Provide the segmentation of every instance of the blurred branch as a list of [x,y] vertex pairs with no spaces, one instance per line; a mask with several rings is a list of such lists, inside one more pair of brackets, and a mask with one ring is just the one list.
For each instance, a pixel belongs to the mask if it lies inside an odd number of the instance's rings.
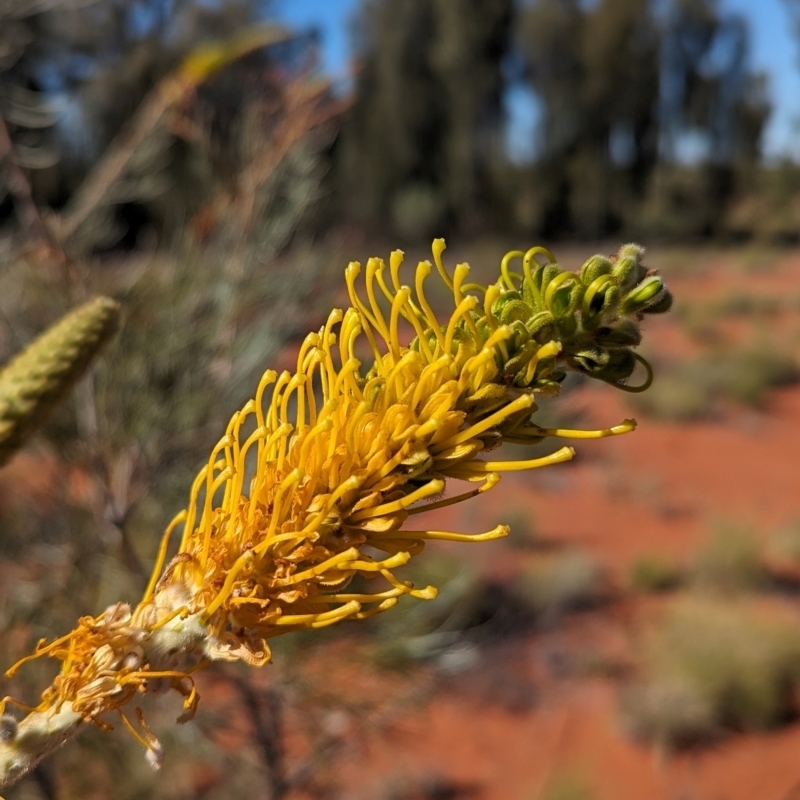
[[197,87],[229,63],[259,48],[289,40],[291,36],[290,32],[278,26],[263,26],[250,29],[228,40],[201,46],[187,56],[178,68],[161,80],[146,97],[131,119],[72,196],[61,216],[54,219],[59,241],[66,242],[104,200],[110,188],[123,174],[136,149],[157,126],[168,111],[190,96]]
[[31,187],[24,169],[17,162],[12,144],[5,121],[0,116],[0,163],[5,162],[8,170],[7,187],[13,198],[15,210],[23,230],[47,249],[50,259],[54,258],[63,268],[66,258],[60,244],[44,221],[32,197]]
[[263,692],[257,692],[243,675],[226,671],[225,675],[238,692],[251,723],[255,742],[259,749],[267,775],[267,800],[283,800],[291,787],[286,779],[283,745],[282,703],[279,689],[272,687]]
[[228,283],[226,324],[219,330],[215,344],[216,353],[212,363],[212,373],[221,383],[229,376],[232,364],[232,346],[237,332],[237,316],[232,311],[232,305],[246,276],[244,244],[259,210],[256,201],[256,194],[271,178],[300,140],[310,132],[343,113],[348,101],[324,103],[331,85],[326,81],[310,82],[302,78],[291,83],[283,94],[283,106],[275,111],[281,116],[268,141],[238,173],[235,197],[230,197],[230,192],[223,192],[212,201],[212,205],[219,208],[232,205],[239,229],[236,246],[224,264]]

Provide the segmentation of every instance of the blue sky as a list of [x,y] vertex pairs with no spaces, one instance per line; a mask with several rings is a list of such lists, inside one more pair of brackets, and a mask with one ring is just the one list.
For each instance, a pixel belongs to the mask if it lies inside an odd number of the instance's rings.
[[[753,67],[768,73],[773,110],[765,136],[765,153],[772,158],[789,154],[800,161],[800,44],[793,36],[790,16],[783,0],[721,0],[721,10],[743,14],[749,21],[751,28],[751,62]],[[316,26],[322,33],[322,69],[335,77],[346,77],[349,54],[349,20],[360,5],[360,0],[278,0],[275,5],[280,17],[293,27]],[[509,140],[512,149],[522,158],[532,142],[536,118],[535,106],[525,92],[515,92],[507,99],[510,118]]]

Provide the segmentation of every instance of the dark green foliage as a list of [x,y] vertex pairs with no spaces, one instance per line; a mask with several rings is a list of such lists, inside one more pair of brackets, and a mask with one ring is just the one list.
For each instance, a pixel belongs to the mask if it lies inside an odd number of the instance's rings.
[[[729,200],[752,186],[760,157],[761,135],[770,110],[764,76],[748,71],[747,30],[740,17],[722,14],[712,2],[692,3],[673,0],[659,14],[652,0],[606,0],[588,5],[572,0],[537,0],[528,4],[459,0],[455,2],[377,0],[368,4],[359,19],[359,51],[362,59],[354,106],[337,151],[335,186],[346,214],[370,226],[390,227],[411,239],[455,226],[474,232],[475,222],[545,234],[616,235],[623,231],[661,236],[699,236],[729,232]],[[525,166],[512,165],[502,147],[502,94],[510,86],[526,86],[534,91],[541,111],[534,164]],[[676,145],[689,130],[706,146],[697,167],[681,165]]]
[[411,239],[439,231],[454,221],[464,225],[480,218],[488,210],[488,173],[500,155],[503,81],[502,62],[508,49],[512,7],[510,0],[387,0],[365,4],[359,23],[358,49],[362,61],[352,113],[342,133],[337,166],[337,190],[346,213],[385,232],[387,224]]

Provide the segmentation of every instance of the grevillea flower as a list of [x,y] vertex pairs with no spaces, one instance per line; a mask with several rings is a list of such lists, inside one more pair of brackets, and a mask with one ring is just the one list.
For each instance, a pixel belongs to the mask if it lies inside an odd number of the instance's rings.
[[[0,743],[0,775],[12,781],[86,720],[106,728],[114,711],[157,759],[161,750],[137,708],[138,724],[132,723],[123,708],[161,678],[185,696],[185,721],[194,713],[197,697],[191,672],[211,659],[238,660],[261,666],[270,660],[269,639],[284,633],[365,618],[392,608],[403,595],[432,600],[436,587],[416,587],[395,572],[433,540],[479,542],[506,536],[504,524],[478,535],[427,529],[415,522],[420,513],[466,500],[494,487],[504,472],[532,469],[572,459],[573,449],[565,446],[544,457],[509,462],[486,455],[503,442],[536,444],[547,437],[596,438],[632,431],[631,420],[601,431],[546,429],[533,423],[537,394],[556,394],[568,368],[626,388],[637,362],[646,363],[630,349],[639,342],[638,322],[644,313],[666,311],[671,299],[659,278],[643,269],[641,248],[627,244],[613,260],[595,256],[577,273],[563,271],[545,248],[510,252],[503,260],[497,284],[486,287],[468,282],[469,266],[460,263],[451,275],[442,263],[443,239],[433,243],[433,261],[417,265],[413,287],[401,283],[402,252],[367,262],[363,283],[358,262],[346,268],[350,308],[332,311],[325,325],[302,342],[294,373],[265,372],[252,399],[237,411],[192,486],[188,506],[167,527],[145,597],[135,609],[118,603],[96,618],[83,617],[74,631],[50,643],[41,642],[35,653],[12,667],[9,676],[26,660],[46,655],[61,662],[60,673],[9,742]],[[426,281],[434,269],[453,299],[450,314],[438,319],[426,295]],[[464,482],[463,491],[444,495],[449,480]],[[177,554],[166,560],[179,530]],[[511,270],[515,258],[523,271]]]

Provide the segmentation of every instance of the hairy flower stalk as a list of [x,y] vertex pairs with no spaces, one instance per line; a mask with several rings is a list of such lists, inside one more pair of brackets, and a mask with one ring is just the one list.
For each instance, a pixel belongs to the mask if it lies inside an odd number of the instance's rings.
[[[633,420],[604,430],[582,431],[541,428],[532,421],[537,394],[555,394],[568,368],[625,388],[640,358],[630,349],[639,342],[638,324],[644,313],[666,311],[671,300],[660,279],[644,270],[641,248],[627,244],[616,258],[591,258],[578,273],[563,271],[543,247],[506,255],[497,284],[486,287],[468,282],[469,266],[459,263],[451,276],[442,263],[443,239],[433,243],[433,261],[418,264],[413,287],[401,283],[402,252],[393,252],[388,263],[370,258],[364,271],[354,261],[345,272],[351,307],[333,311],[320,331],[307,336],[300,349],[295,373],[266,371],[253,398],[235,415],[193,484],[187,508],[175,517],[164,534],[150,584],[136,609],[119,603],[95,618],[83,617],[74,631],[50,643],[40,642],[35,653],[9,669],[10,676],[28,659],[47,655],[61,662],[61,670],[38,704],[0,747],[0,783],[13,781],[86,721],[108,728],[116,713],[158,762],[160,747],[137,708],[135,724],[124,709],[136,696],[165,681],[185,697],[183,721],[193,716],[198,699],[191,673],[210,660],[242,660],[257,667],[270,661],[269,639],[290,631],[325,627],[347,619],[364,619],[393,607],[404,594],[427,600],[436,596],[435,587],[416,587],[395,573],[432,540],[479,542],[506,536],[504,524],[479,535],[428,529],[414,522],[419,513],[469,499],[494,487],[504,472],[536,468],[572,459],[573,449],[565,446],[541,458],[508,462],[483,456],[503,442],[538,444],[546,437],[597,438],[632,431]],[[426,294],[426,280],[434,270],[452,296],[453,310],[443,320],[436,317]],[[465,491],[444,495],[448,478],[466,482]],[[176,556],[167,555],[180,531]]]

